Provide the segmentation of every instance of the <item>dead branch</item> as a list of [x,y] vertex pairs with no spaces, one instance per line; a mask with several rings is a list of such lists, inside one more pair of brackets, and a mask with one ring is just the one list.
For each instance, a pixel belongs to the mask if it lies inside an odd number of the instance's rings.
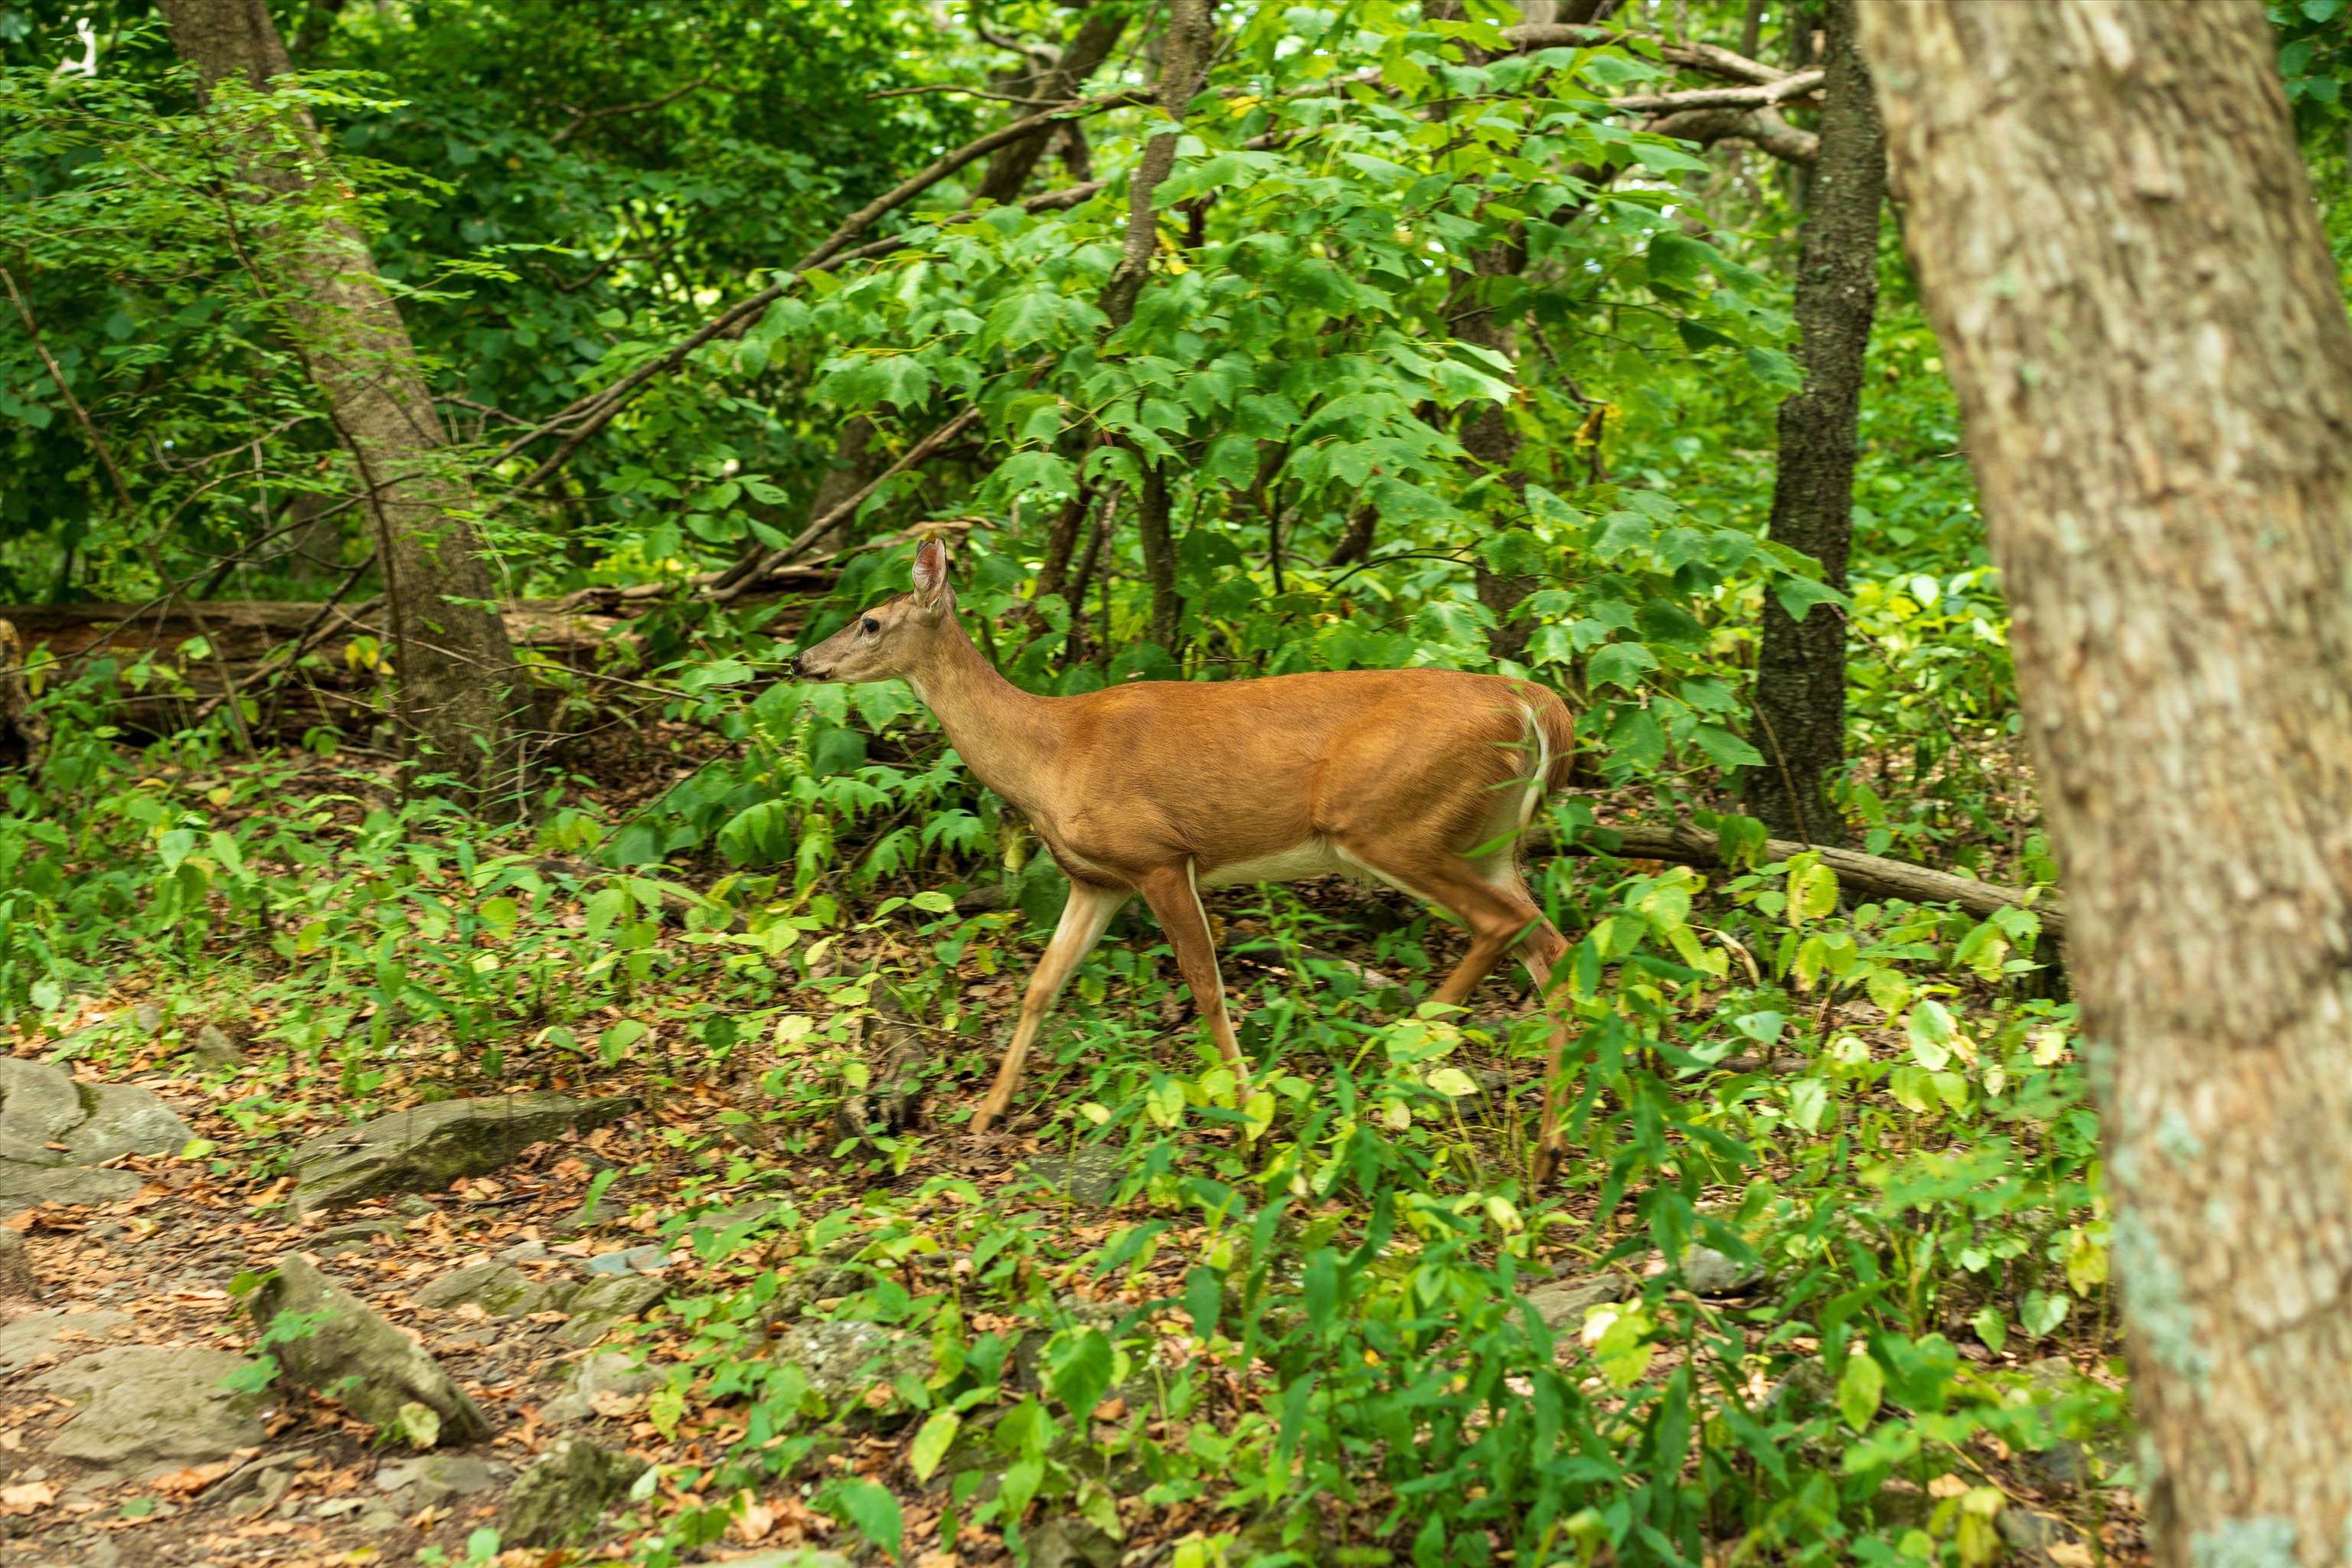
[[[1849,887],[1880,898],[1896,898],[1921,903],[1951,903],[1981,919],[2010,908],[2029,909],[2038,919],[2043,934],[2063,940],[2065,928],[2064,902],[2058,893],[2006,887],[1885,857],[1772,838],[1760,847],[1760,862],[1771,864],[1811,850]],[[1601,830],[1617,836],[1620,847],[1612,850],[1588,843],[1551,846],[1556,852],[1656,860],[1714,870],[1725,868],[1721,850],[1713,835],[1691,826],[1612,825]]]

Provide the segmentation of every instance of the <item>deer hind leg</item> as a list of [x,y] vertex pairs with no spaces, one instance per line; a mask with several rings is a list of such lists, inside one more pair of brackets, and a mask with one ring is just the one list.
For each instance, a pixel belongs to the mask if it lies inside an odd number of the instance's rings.
[[1338,845],[1342,856],[1408,895],[1444,907],[1462,921],[1472,937],[1469,950],[1432,994],[1431,1000],[1458,1005],[1465,1003],[1477,986],[1543,917],[1507,861],[1481,864],[1452,852],[1414,853],[1388,846],[1342,841]]
[[1535,926],[1519,942],[1518,951],[1552,1026],[1543,1104],[1533,1174],[1538,1183],[1547,1182],[1557,1167],[1562,1148],[1561,1117],[1565,1097],[1564,1061],[1570,1034],[1566,1012],[1554,1007],[1552,972],[1570,946],[1561,933],[1538,913]]
[[1564,1017],[1552,1010],[1551,970],[1569,947],[1564,937],[1543,915],[1508,859],[1477,862],[1454,855],[1413,857],[1370,846],[1345,848],[1347,854],[1402,891],[1451,910],[1471,930],[1471,949],[1433,994],[1432,1000],[1461,1005],[1506,954],[1516,949],[1534,982],[1538,997],[1552,1018],[1545,1094],[1535,1165],[1537,1180],[1548,1179],[1559,1161],[1563,1090],[1561,1072],[1569,1033]]
[[993,1086],[974,1112],[969,1128],[974,1136],[983,1135],[1006,1111],[1023,1073],[1029,1050],[1058,995],[1080,960],[1099,940],[1114,915],[1130,896],[1127,889],[1073,881],[1057,927],[1027,986],[1016,1027],[1003,1057]]
[[1200,901],[1193,866],[1189,862],[1155,870],[1142,879],[1139,889],[1165,931],[1202,1017],[1208,1023],[1219,1051],[1242,1089],[1248,1087],[1249,1076],[1228,1010],[1206,911]]

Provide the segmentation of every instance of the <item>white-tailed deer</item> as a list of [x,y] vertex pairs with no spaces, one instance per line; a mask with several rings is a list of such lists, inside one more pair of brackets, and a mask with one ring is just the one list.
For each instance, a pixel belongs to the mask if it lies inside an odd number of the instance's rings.
[[[1571,764],[1572,719],[1557,694],[1525,680],[1439,669],[1305,673],[1220,683],[1138,682],[1070,697],[1038,697],[1013,687],[982,656],[958,621],[944,547],[927,540],[916,553],[912,592],[874,608],[794,660],[801,678],[827,681],[908,680],[973,774],[1024,815],[1072,882],[1067,903],[1034,977],[994,1084],[971,1118],[976,1135],[1004,1115],[1039,1028],[1071,973],[1130,896],[1141,895],[1164,930],[1199,1010],[1237,1079],[1247,1082],[1199,889],[1338,873],[1377,879],[1454,912],[1470,931],[1471,947],[1431,999],[1458,1005],[1508,952],[1517,952],[1542,994],[1567,943],[1529,896],[1517,867],[1517,839]],[[1537,1164],[1548,1171],[1559,1141],[1559,1058],[1565,1033],[1556,1025]]]

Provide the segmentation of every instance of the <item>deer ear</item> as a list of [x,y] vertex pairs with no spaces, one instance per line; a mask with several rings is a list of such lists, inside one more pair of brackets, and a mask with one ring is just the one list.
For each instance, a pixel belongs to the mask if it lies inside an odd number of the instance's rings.
[[928,607],[935,607],[945,599],[948,582],[948,557],[943,544],[936,539],[925,539],[918,547],[912,572],[914,595],[918,602]]

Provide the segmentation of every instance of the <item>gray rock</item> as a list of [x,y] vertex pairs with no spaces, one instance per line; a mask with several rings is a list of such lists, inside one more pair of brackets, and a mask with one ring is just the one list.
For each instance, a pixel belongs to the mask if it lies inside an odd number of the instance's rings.
[[621,1351],[604,1351],[586,1355],[574,1366],[565,1393],[543,1405],[540,1414],[542,1424],[555,1426],[576,1424],[595,1418],[595,1396],[606,1394],[631,1396],[646,1392],[663,1382],[663,1373],[639,1365],[634,1356]]
[[411,1513],[444,1504],[457,1497],[471,1495],[488,1489],[507,1474],[509,1467],[465,1455],[435,1455],[381,1468],[374,1480],[379,1489],[387,1493],[405,1493],[401,1505]]
[[231,1394],[222,1383],[246,1363],[244,1358],[226,1351],[142,1345],[122,1345],[79,1358],[43,1375],[35,1385],[81,1405],[49,1446],[52,1454],[107,1465],[169,1467],[213,1460],[261,1443],[265,1431],[257,1413],[264,1402],[258,1394]]
[[1549,1327],[1558,1332],[1574,1333],[1581,1330],[1590,1308],[1633,1300],[1641,1294],[1640,1281],[1621,1274],[1605,1272],[1581,1279],[1556,1281],[1528,1292],[1526,1298]]
[[11,1058],[0,1058],[0,1157],[25,1163],[53,1165],[64,1163],[65,1155],[46,1146],[59,1140],[87,1117],[88,1110],[69,1073],[55,1065]]
[[13,1215],[45,1204],[70,1205],[99,1205],[128,1198],[141,1190],[143,1180],[134,1173],[111,1169],[36,1164],[0,1159],[0,1215]]
[[339,1397],[356,1416],[389,1432],[400,1432],[399,1408],[413,1400],[441,1416],[440,1442],[457,1445],[487,1438],[492,1430],[486,1416],[425,1351],[352,1294],[336,1286],[299,1256],[283,1258],[273,1277],[254,1293],[252,1309],[257,1321],[266,1326],[283,1312],[322,1317],[314,1332],[271,1347],[288,1374],[303,1386]]
[[175,1152],[194,1137],[193,1130],[151,1091],[130,1085],[100,1084],[81,1087],[89,1113],[66,1135],[67,1159],[74,1163],[93,1164],[126,1153],[155,1154]]
[[0,1295],[23,1300],[37,1300],[39,1293],[38,1279],[33,1269],[21,1232],[0,1227]]
[[295,1468],[300,1454],[282,1453],[261,1457],[228,1475],[205,1494],[208,1501],[226,1506],[231,1513],[242,1516],[257,1515],[274,1508],[285,1498],[295,1479]]
[[1695,1243],[1686,1250],[1683,1262],[1684,1279],[1694,1294],[1702,1297],[1725,1297],[1747,1293],[1763,1281],[1764,1272],[1759,1264],[1737,1262],[1716,1249]]
[[500,1517],[500,1542],[504,1546],[541,1546],[557,1544],[586,1533],[608,1506],[619,1499],[648,1467],[643,1461],[575,1436],[562,1440],[525,1469],[509,1494]]
[[201,1027],[188,1047],[189,1054],[206,1066],[232,1068],[243,1066],[244,1054],[228,1035],[215,1025],[207,1023]]
[[383,1534],[401,1528],[404,1521],[397,1511],[380,1505],[362,1512],[354,1521],[356,1528],[372,1534]]
[[1996,1522],[1999,1535],[2016,1555],[2013,1560],[2028,1568],[2057,1568],[2050,1549],[2060,1544],[2081,1544],[2082,1537],[2067,1521],[2013,1502],[2002,1509]]
[[353,1240],[369,1241],[379,1235],[396,1238],[405,1234],[406,1226],[399,1221],[391,1219],[371,1219],[327,1226],[317,1233],[315,1239],[323,1245]]
[[623,1274],[633,1271],[646,1273],[657,1272],[667,1266],[667,1249],[657,1246],[644,1245],[619,1251],[606,1252],[591,1257],[584,1261],[584,1268],[591,1275]]
[[669,1288],[661,1280],[639,1274],[604,1277],[580,1286],[566,1298],[562,1309],[570,1314],[570,1321],[557,1331],[557,1338],[569,1345],[584,1346],[601,1342],[620,1322],[642,1313],[665,1298]]
[[798,1323],[778,1333],[770,1343],[770,1359],[798,1366],[815,1394],[831,1410],[848,1404],[877,1383],[888,1383],[904,1373],[924,1377],[933,1369],[927,1341],[918,1336],[894,1332],[867,1322],[842,1321]]
[[1102,1206],[1109,1205],[1129,1174],[1130,1164],[1126,1150],[1102,1142],[1084,1143],[1069,1153],[1042,1155],[1024,1163],[1023,1171],[1057,1194],[1083,1205]]
[[781,1200],[774,1198],[758,1198],[726,1207],[708,1211],[694,1217],[687,1228],[689,1233],[708,1232],[718,1234],[740,1226],[755,1226],[763,1222],[785,1215],[788,1206]]
[[152,1092],[131,1086],[78,1083],[63,1067],[17,1058],[0,1058],[0,1215],[47,1203],[75,1205],[111,1202],[135,1194],[143,1183],[133,1172],[85,1168],[125,1153],[160,1153],[178,1149],[193,1136],[187,1126]]
[[456,1270],[416,1291],[413,1299],[420,1306],[443,1310],[470,1303],[497,1317],[514,1317],[559,1309],[570,1289],[561,1281],[536,1279],[510,1262],[487,1261]]
[[126,1313],[106,1310],[86,1312],[54,1310],[28,1314],[0,1326],[0,1373],[13,1373],[48,1354],[69,1355],[80,1353],[88,1345],[59,1337],[69,1331],[78,1335],[100,1336],[131,1321]]
[[1048,1518],[1029,1533],[1030,1568],[1114,1568],[1123,1552],[1119,1543],[1101,1529],[1083,1520],[1073,1518]]
[[462,1176],[483,1173],[507,1163],[530,1145],[604,1124],[634,1110],[637,1101],[625,1096],[576,1100],[553,1092],[535,1091],[513,1095],[444,1101],[401,1111],[311,1141],[294,1151],[291,1162],[299,1180],[293,1205],[297,1214],[315,1213],[398,1193],[439,1192]]
[[502,1261],[512,1263],[549,1259],[553,1256],[544,1243],[537,1240],[526,1240],[502,1250],[497,1257]]

